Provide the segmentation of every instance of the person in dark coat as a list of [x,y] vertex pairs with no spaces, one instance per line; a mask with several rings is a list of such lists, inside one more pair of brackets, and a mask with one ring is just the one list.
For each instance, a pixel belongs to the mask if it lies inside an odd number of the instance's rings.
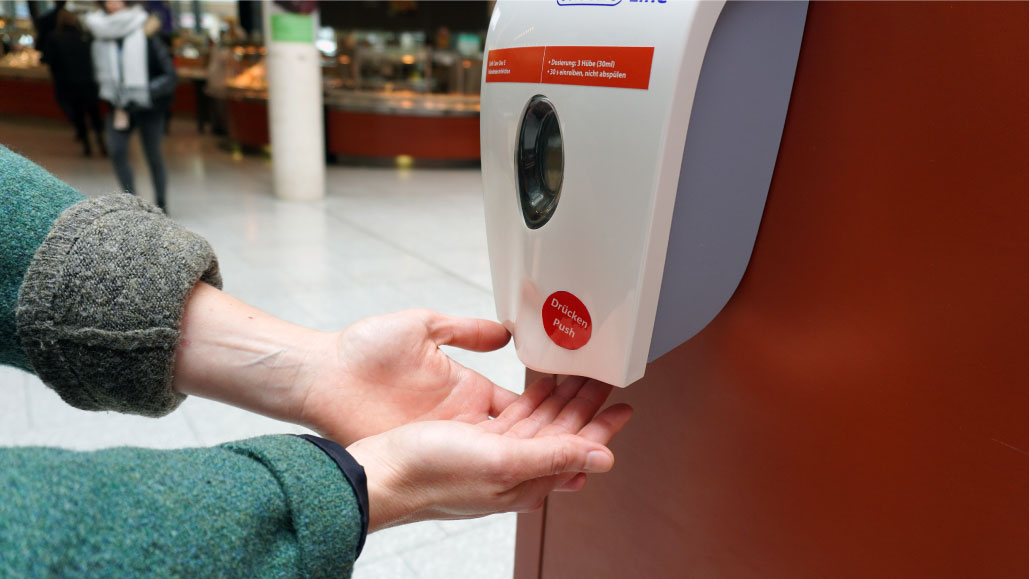
[[61,8],[58,12],[56,29],[48,35],[46,47],[47,58],[59,102],[63,103],[76,131],[77,139],[82,143],[84,156],[91,156],[92,152],[86,121],[87,116],[94,132],[97,146],[103,156],[107,154],[98,99],[99,89],[95,79],[89,48],[90,44],[86,39],[82,28],[76,15],[66,9]]
[[[34,12],[35,4],[29,3],[30,12],[33,12],[33,22],[36,32],[35,46],[41,53],[40,63],[50,65],[50,55],[48,50],[49,38],[55,31],[57,27],[57,20],[59,12],[63,10],[66,4],[65,0],[58,0],[53,7],[37,17]],[[54,91],[54,98],[62,112],[69,121],[73,121],[70,104],[64,99],[64,95],[58,91],[56,83],[51,72],[51,78]],[[9,52],[10,47],[5,45],[3,53]],[[76,134],[76,140],[81,140],[80,136]]]

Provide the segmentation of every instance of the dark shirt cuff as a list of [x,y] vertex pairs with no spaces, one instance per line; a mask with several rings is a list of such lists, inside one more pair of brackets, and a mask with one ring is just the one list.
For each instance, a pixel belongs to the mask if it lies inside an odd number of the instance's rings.
[[315,445],[328,455],[336,464],[353,489],[359,506],[361,519],[361,534],[356,549],[355,558],[359,556],[363,549],[368,532],[369,520],[369,503],[367,479],[363,467],[340,445],[330,440],[311,435],[298,435],[299,437],[308,441]]

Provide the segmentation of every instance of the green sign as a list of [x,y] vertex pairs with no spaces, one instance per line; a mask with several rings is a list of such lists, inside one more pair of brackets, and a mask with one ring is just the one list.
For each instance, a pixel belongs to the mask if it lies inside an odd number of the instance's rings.
[[314,42],[314,31],[313,18],[309,15],[286,13],[276,13],[270,15],[271,23],[271,41],[276,42],[309,43]]

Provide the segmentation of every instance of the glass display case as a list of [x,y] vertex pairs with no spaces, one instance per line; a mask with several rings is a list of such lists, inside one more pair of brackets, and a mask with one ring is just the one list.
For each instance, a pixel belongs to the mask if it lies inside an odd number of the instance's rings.
[[49,75],[47,68],[41,61],[42,54],[35,45],[35,32],[30,20],[21,18],[0,17],[0,76],[11,78],[48,79]]
[[[449,34],[437,35],[436,46],[429,46],[423,33],[401,33],[358,31],[337,31],[333,52],[326,54],[325,79],[328,100],[344,106],[352,97],[357,107],[366,108],[375,95],[381,95],[384,107],[400,102],[404,111],[415,109],[437,114],[447,109],[447,103],[454,102],[454,112],[464,114],[476,109],[471,103],[477,102],[482,62],[481,44],[478,35],[462,34],[457,48],[450,48]],[[459,95],[465,98],[446,99],[443,95]],[[416,102],[428,96],[426,107]]]
[[0,74],[7,76],[11,76],[25,78],[48,78],[48,73],[47,68],[41,61],[41,53],[33,48],[28,48],[22,50],[12,51],[0,57]]
[[256,97],[267,98],[267,86],[266,49],[262,46],[236,46],[222,55],[225,59],[225,85],[228,89],[250,93]]
[[266,50],[264,46],[248,45],[235,45],[213,48],[209,54],[207,68],[205,72],[208,80],[208,95],[217,98],[246,98],[267,99],[267,78],[265,58]]
[[186,31],[182,31],[172,40],[172,52],[177,72],[180,78],[192,80],[206,79],[209,51],[209,43],[207,35]]
[[206,94],[212,101],[211,108],[220,125],[224,123],[224,130],[233,144],[253,148],[264,148],[270,143],[268,123],[267,97],[266,47],[250,44],[237,44],[213,48],[208,55]]
[[335,31],[335,53],[326,54],[324,72],[327,125],[327,146],[330,154],[345,156],[394,157],[404,155],[422,159],[477,159],[479,155],[478,126],[480,77],[482,64],[481,38],[473,34],[458,35],[457,47],[451,47],[449,32],[442,28],[431,43],[422,32]]
[[[457,34],[457,42],[451,47],[449,33],[437,36],[432,47],[424,34],[411,32],[337,31],[323,27],[315,40],[321,54],[328,154],[344,157],[395,157],[403,155],[423,159],[477,160],[479,155],[479,85],[482,68],[481,38],[474,34]],[[207,94],[224,107],[227,131],[232,142],[254,148],[268,146],[266,49],[259,45],[236,45],[212,50],[209,57]]]
[[9,116],[27,116],[59,119],[64,117],[55,97],[48,67],[41,62],[41,54],[35,45],[35,32],[30,19],[21,17],[0,16],[0,96],[0,115]]

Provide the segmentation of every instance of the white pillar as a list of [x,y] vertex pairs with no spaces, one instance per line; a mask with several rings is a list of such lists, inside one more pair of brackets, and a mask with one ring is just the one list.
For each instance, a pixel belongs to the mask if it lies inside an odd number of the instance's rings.
[[325,148],[323,130],[323,114],[322,81],[319,53],[314,43],[318,24],[318,13],[300,14],[289,13],[276,4],[267,1],[263,3],[265,39],[267,50],[268,107],[274,189],[276,196],[282,199],[304,201],[323,199],[325,192]]

